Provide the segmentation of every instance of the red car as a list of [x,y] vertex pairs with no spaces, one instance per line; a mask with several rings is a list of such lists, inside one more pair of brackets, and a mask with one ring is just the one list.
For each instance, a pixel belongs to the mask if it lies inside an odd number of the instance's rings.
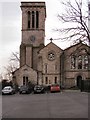
[[50,92],[60,92],[60,85],[56,84],[52,84],[54,85],[51,85],[50,90]]

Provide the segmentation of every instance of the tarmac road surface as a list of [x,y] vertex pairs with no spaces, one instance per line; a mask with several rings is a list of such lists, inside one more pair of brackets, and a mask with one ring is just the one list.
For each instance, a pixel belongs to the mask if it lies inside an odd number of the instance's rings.
[[6,95],[2,96],[2,117],[5,118],[88,118],[88,93],[82,92],[62,92],[60,93],[56,93],[38,94],[32,94],[26,95],[28,94],[24,94],[18,95],[20,94],[10,95]]

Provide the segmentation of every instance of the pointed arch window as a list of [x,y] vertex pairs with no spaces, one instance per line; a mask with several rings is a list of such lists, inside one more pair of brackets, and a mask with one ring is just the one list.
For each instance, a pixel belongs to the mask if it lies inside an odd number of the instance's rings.
[[30,11],[28,11],[28,28],[30,28]]
[[77,56],[73,55],[71,57],[71,69],[75,69],[76,67],[76,57]]
[[45,77],[45,84],[48,84],[48,77]]
[[28,29],[32,28],[31,29],[37,28],[36,29],[40,28],[39,27],[39,11],[28,11],[27,15],[28,13],[28,24],[27,22],[28,26]]
[[57,84],[57,77],[55,77],[55,79],[54,83]]
[[28,78],[27,76],[23,76],[23,85],[28,85],[28,81],[29,83]]
[[71,58],[71,69],[89,69],[89,55],[85,54],[81,54],[83,55],[76,56],[72,55]]
[[82,56],[80,54],[78,57],[78,69],[82,69]]
[[39,28],[39,13],[40,12],[36,11],[36,28]]
[[45,64],[45,73],[47,73],[47,64]]
[[84,69],[88,69],[89,62],[88,57],[86,54],[84,57]]
[[36,27],[35,26],[35,13],[36,12],[32,11],[32,28]]

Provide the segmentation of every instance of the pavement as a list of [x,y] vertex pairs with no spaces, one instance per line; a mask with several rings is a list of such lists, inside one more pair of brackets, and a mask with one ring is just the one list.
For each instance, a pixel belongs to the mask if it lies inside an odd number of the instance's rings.
[[38,94],[21,95],[17,94],[13,95],[6,95],[2,97],[2,117],[5,118],[88,118],[88,93],[76,91],[77,92],[67,91],[62,91],[64,92],[56,93]]

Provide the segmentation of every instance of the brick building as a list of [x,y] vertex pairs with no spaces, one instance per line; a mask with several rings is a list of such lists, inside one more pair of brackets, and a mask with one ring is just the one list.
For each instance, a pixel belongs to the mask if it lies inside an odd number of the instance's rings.
[[29,81],[35,84],[48,85],[54,84],[57,83],[61,85],[66,87],[79,86],[81,80],[90,80],[90,55],[88,54],[90,50],[90,47],[80,42],[79,43],[68,48],[64,50],[63,50],[53,43],[51,39],[51,42],[45,46],[44,44],[45,32],[45,25],[46,13],[46,9],[45,2],[21,2],[22,18],[22,39],[20,47],[20,68],[13,72],[13,79],[19,86],[28,84]]

